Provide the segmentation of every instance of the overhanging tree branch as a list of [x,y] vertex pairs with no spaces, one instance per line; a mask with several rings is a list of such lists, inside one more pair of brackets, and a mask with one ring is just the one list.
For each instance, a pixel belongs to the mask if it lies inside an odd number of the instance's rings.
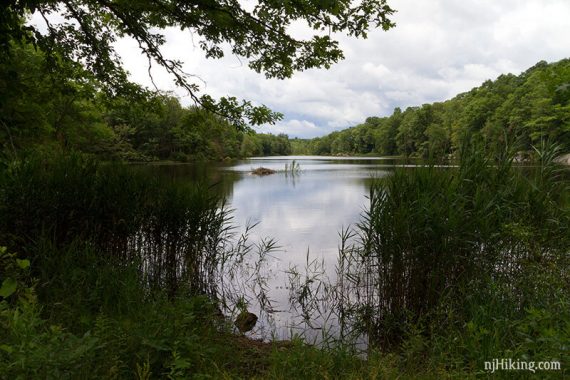
[[[130,2],[119,0],[8,0],[0,10],[10,17],[0,17],[0,27],[12,36],[23,35],[32,31],[41,45],[56,52],[61,59],[80,60],[103,84],[116,91],[129,82],[112,45],[117,37],[131,36],[149,60],[149,76],[153,61],[164,68],[173,78],[175,83],[186,90],[194,102],[244,128],[249,124],[273,123],[282,116],[263,106],[253,106],[250,102],[228,97],[216,101],[207,95],[199,95],[200,87],[190,79],[194,76],[184,71],[181,62],[164,57],[161,48],[165,41],[163,35],[152,31],[174,25],[201,37],[199,45],[209,59],[224,57],[224,46],[229,46],[235,56],[249,58],[249,67],[271,78],[288,78],[295,72],[311,68],[329,67],[344,57],[338,43],[331,36],[331,32],[343,32],[352,36],[366,38],[368,30],[379,27],[385,30],[395,25],[388,18],[395,12],[382,0],[334,0],[328,1],[294,0],[280,1],[258,0],[252,10],[247,10],[236,0],[139,0]],[[27,33],[22,23],[13,20],[39,10],[48,26],[47,35],[42,35],[31,25]],[[296,21],[305,21],[315,32],[312,38],[302,39],[294,38],[288,29]],[[58,11],[60,4],[67,10],[66,18],[76,21],[55,26],[50,25],[47,15]]]

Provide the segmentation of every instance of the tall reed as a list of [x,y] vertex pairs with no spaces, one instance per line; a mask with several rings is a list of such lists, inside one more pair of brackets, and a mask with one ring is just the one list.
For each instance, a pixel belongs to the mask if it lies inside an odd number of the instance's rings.
[[[474,306],[479,302],[488,302],[489,288],[502,287],[502,293],[492,293],[507,303],[512,315],[523,315],[527,309],[541,302],[553,305],[557,296],[549,296],[546,284],[533,284],[528,274],[534,267],[555,273],[559,278],[568,272],[568,248],[570,244],[570,216],[568,198],[568,182],[563,180],[561,169],[552,163],[553,154],[544,151],[542,165],[526,173],[512,165],[512,160],[491,161],[476,150],[463,153],[459,168],[446,169],[430,166],[413,169],[398,169],[390,176],[380,180],[372,187],[370,194],[370,208],[357,228],[360,238],[360,244],[341,250],[340,277],[343,290],[342,308],[368,333],[371,344],[387,349],[400,344],[414,326],[440,326],[445,323],[466,324],[473,316]],[[554,292],[559,296],[563,289]]]
[[[203,184],[169,183],[132,170],[124,165],[102,164],[81,155],[71,155],[48,158],[38,156],[14,163],[3,173],[0,185],[0,241],[11,249],[32,260],[34,269],[40,270],[49,250],[41,249],[48,243],[57,250],[81,242],[89,245],[108,262],[118,265],[137,265],[141,282],[148,291],[163,290],[171,297],[183,290],[193,294],[214,293],[216,272],[224,256],[222,247],[229,231],[228,221],[229,215],[220,200]],[[68,262],[71,272],[74,263]]]

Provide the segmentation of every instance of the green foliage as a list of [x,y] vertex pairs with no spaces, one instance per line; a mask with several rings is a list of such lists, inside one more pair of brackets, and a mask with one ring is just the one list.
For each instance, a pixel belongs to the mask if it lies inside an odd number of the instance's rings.
[[199,186],[160,183],[125,166],[103,165],[79,155],[50,157],[37,156],[13,163],[2,176],[0,208],[2,215],[9,215],[0,228],[0,240],[23,253],[19,258],[2,248],[0,252],[0,270],[3,298],[0,302],[0,375],[9,378],[129,378],[134,374],[164,377],[178,373],[184,378],[194,373],[221,374],[221,370],[210,364],[220,358],[231,356],[224,341],[227,334],[217,330],[223,324],[209,298],[197,294],[215,294],[213,278],[224,254],[221,246],[227,230],[225,213],[216,198]]
[[[300,70],[323,67],[328,68],[344,57],[337,41],[331,38],[331,32],[343,32],[351,36],[365,38],[370,29],[380,27],[385,30],[395,26],[388,18],[395,12],[382,0],[367,0],[360,2],[341,0],[331,4],[306,2],[292,3],[256,2],[252,10],[247,10],[238,2],[198,2],[192,5],[169,1],[158,4],[152,1],[139,1],[135,4],[131,2],[103,0],[75,1],[24,1],[10,0],[0,5],[1,57],[12,54],[12,43],[33,43],[47,53],[46,62],[51,70],[58,71],[61,66],[73,62],[82,62],[86,70],[101,82],[109,94],[126,93],[133,89],[112,45],[118,37],[130,37],[137,42],[141,50],[149,58],[149,65],[154,61],[172,75],[176,84],[186,89],[194,101],[210,111],[222,115],[241,128],[246,128],[246,123],[261,124],[278,120],[282,115],[273,112],[264,106],[254,106],[248,101],[240,102],[232,96],[215,101],[208,95],[198,96],[199,88],[192,76],[182,71],[182,63],[164,56],[161,47],[166,42],[162,30],[174,26],[200,36],[198,45],[208,58],[222,58],[226,52],[224,48],[229,46],[231,53],[248,59],[250,68],[265,73],[267,77],[285,78]],[[307,39],[297,39],[290,34],[289,26],[297,22],[306,22],[315,33]],[[47,31],[40,33],[41,26],[24,23],[24,19],[35,11],[43,17]],[[70,22],[59,23],[52,19],[52,14],[61,14]]]
[[517,149],[528,155],[533,155],[533,147],[547,141],[558,143],[564,152],[570,151],[570,59],[564,59],[558,62],[549,64],[541,62],[518,76],[510,74],[500,76],[494,81],[488,81],[466,93],[460,94],[448,101],[407,108],[403,113],[398,107],[390,117],[369,117],[363,124],[318,138],[296,142],[294,152],[306,154],[340,155],[347,154],[356,155],[369,154],[414,156],[442,160],[451,154],[457,156],[466,140],[476,138],[484,141],[486,150],[490,156],[498,155],[506,148],[517,144]]
[[360,240],[354,248],[343,250],[341,259],[343,294],[347,294],[343,306],[346,320],[352,320],[369,338],[372,345],[384,351],[400,353],[402,366],[437,371],[442,366],[455,373],[482,373],[484,362],[496,358],[511,358],[530,361],[568,360],[570,331],[569,297],[570,193],[564,169],[556,166],[551,160],[558,154],[556,148],[551,147],[537,153],[542,166],[526,172],[512,166],[512,158],[497,162],[485,156],[481,149],[464,148],[459,168],[441,168],[434,166],[398,170],[372,187],[370,209],[358,227]]
[[[68,308],[64,319],[51,318],[47,320],[42,318],[40,305],[34,299],[8,307],[4,301],[0,305],[0,319],[2,344],[0,348],[0,372],[3,377],[16,379],[35,378],[52,378],[56,377],[93,379],[102,378],[131,378],[145,374],[151,377],[161,377],[178,372],[186,378],[193,372],[214,375],[221,372],[211,365],[218,354],[223,354],[225,349],[221,342],[217,342],[211,338],[222,336],[226,333],[217,332],[211,318],[213,307],[205,298],[193,298],[172,303],[159,300],[141,303],[128,314],[121,313],[109,315],[99,312],[93,312],[91,321],[79,327],[74,325],[81,316],[78,309]],[[75,293],[71,283],[66,289],[71,298]],[[123,284],[115,278],[111,284],[119,287]],[[63,303],[70,301],[66,298]]]
[[240,149],[241,157],[262,156],[287,155],[291,154],[292,150],[290,141],[285,134],[274,135],[268,134],[251,134],[244,136]]
[[10,58],[0,61],[0,150],[10,160],[31,150],[77,150],[109,160],[143,161],[160,160],[190,161],[201,160],[220,160],[257,155],[284,155],[290,153],[290,144],[286,135],[273,136],[239,131],[223,118],[197,107],[183,108],[176,98],[163,94],[154,94],[138,88],[135,94],[109,97],[100,90],[101,83],[90,77],[79,67],[69,66],[56,73],[51,72],[42,64],[45,54],[28,46],[14,46]]
[[[36,299],[34,287],[27,286],[28,279],[19,286],[26,296],[20,295],[10,302],[0,300],[0,373],[3,377],[15,379],[63,377],[88,379],[111,378],[165,378],[172,379],[201,378],[319,378],[325,376],[336,378],[358,377],[369,372],[367,364],[344,347],[322,351],[297,341],[293,344],[271,344],[252,341],[229,334],[229,325],[216,314],[216,306],[207,298],[181,296],[169,301],[157,294],[152,297],[140,297],[147,291],[140,282],[130,282],[125,273],[136,271],[137,267],[119,269],[113,264],[95,256],[92,248],[75,244],[60,250],[52,246],[53,253],[44,253],[60,259],[58,268],[51,266],[45,269],[56,278],[47,285],[53,295]],[[3,250],[2,273],[13,278],[29,278],[28,266]],[[114,306],[97,308],[96,296],[111,297],[113,293],[132,297],[129,306],[121,305],[127,298],[111,300]],[[77,299],[96,304],[90,309],[85,309]],[[98,285],[93,282],[98,276],[103,284]],[[372,366],[375,373],[380,366]]]
[[[473,377],[484,375],[483,361],[507,357],[524,360],[558,360],[567,364],[570,321],[568,242],[570,224],[569,193],[563,170],[552,164],[556,149],[537,151],[541,166],[527,173],[512,167],[512,161],[495,162],[482,154],[465,149],[460,168],[446,169],[432,167],[399,170],[372,189],[372,207],[361,227],[362,245],[342,268],[362,270],[344,278],[346,285],[355,280],[367,281],[364,302],[344,310],[359,318],[369,336],[384,352],[371,349],[365,361],[351,347],[340,344],[323,350],[297,342],[266,344],[232,336],[210,299],[197,294],[214,291],[206,286],[223,256],[218,256],[225,229],[218,202],[202,187],[161,182],[120,165],[101,164],[80,155],[30,158],[9,164],[0,181],[0,214],[11,216],[0,222],[0,241],[11,249],[0,249],[0,270],[3,298],[0,302],[0,375],[9,378],[308,378],[412,378]],[[558,376],[562,372],[540,372],[540,376]],[[19,257],[7,252],[20,251]]]
[[0,186],[0,214],[11,216],[0,221],[0,240],[35,264],[36,276],[43,272],[42,281],[57,281],[57,276],[51,278],[58,270],[59,261],[66,261],[73,267],[90,266],[94,260],[51,255],[52,245],[56,252],[67,247],[72,247],[71,252],[82,250],[73,248],[75,244],[90,243],[96,251],[91,256],[101,255],[104,262],[119,265],[133,262],[149,288],[163,289],[173,296],[183,287],[192,292],[205,292],[209,290],[208,274],[212,274],[221,258],[219,249],[228,213],[220,206],[220,201],[206,190],[205,184],[160,183],[157,179],[120,165],[103,165],[77,154],[50,158],[37,156],[13,163],[4,174]]
[[339,378],[337,379],[349,378],[364,370],[366,366],[364,362],[354,355],[354,353],[343,347],[327,350],[322,350],[306,345],[299,341],[294,340],[292,348],[285,350],[274,350],[270,356],[271,366],[268,375],[269,378],[321,379],[326,378]]
[[19,259],[16,254],[9,253],[6,247],[0,246],[0,299],[5,303],[6,301],[11,302],[18,299],[30,299],[32,296],[29,291],[30,281],[29,273],[30,261],[26,259]]
[[32,148],[38,145],[68,147],[80,147],[87,151],[94,146],[110,144],[113,137],[110,129],[106,129],[103,120],[103,107],[96,99],[96,83],[87,77],[80,81],[76,80],[78,76],[85,75],[81,69],[70,65],[63,67],[57,73],[49,72],[42,63],[43,54],[34,50],[31,46],[15,46],[9,59],[0,60],[0,135],[2,142],[2,150],[9,153],[12,157],[22,150]]

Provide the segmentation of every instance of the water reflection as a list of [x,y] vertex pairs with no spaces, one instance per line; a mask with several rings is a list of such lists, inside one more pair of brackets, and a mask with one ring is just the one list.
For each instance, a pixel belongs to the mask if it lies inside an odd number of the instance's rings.
[[[267,318],[260,318],[266,322],[250,334],[261,338],[271,318],[273,332],[277,338],[289,338],[290,328],[298,319],[290,309],[287,271],[294,266],[301,271],[307,266],[307,252],[311,258],[323,263],[329,277],[333,279],[340,241],[339,234],[341,230],[359,221],[362,213],[368,206],[367,196],[373,178],[386,176],[394,166],[402,163],[391,159],[381,159],[305,157],[271,157],[267,158],[255,158],[226,164],[161,165],[146,167],[162,177],[183,180],[205,179],[216,184],[212,189],[226,198],[228,204],[233,210],[233,222],[240,231],[246,226],[258,223],[250,235],[252,241],[260,241],[265,238],[274,238],[280,248],[272,253],[273,258],[267,261],[264,275],[269,279],[267,287],[274,312]],[[276,170],[276,174],[265,176],[251,175],[251,170],[260,166]],[[294,160],[300,164],[300,172],[295,175],[284,173],[285,165],[290,165]],[[251,296],[249,309],[257,314],[261,312],[259,304]]]
[[[254,232],[257,237],[271,236],[277,240],[284,253],[279,256],[293,263],[302,263],[305,258],[306,250],[310,249],[311,253],[321,255],[327,260],[330,255],[335,260],[338,242],[338,233],[342,228],[358,221],[360,214],[367,205],[368,183],[373,175],[382,177],[386,172],[362,170],[357,164],[353,169],[333,165],[329,168],[308,169],[301,163],[302,172],[294,176],[287,176],[283,173],[260,177],[244,173],[240,181],[235,183],[229,203],[234,210],[235,220],[239,225],[245,225],[246,221],[260,222]],[[275,164],[270,168],[279,169]],[[263,167],[271,167],[264,162]],[[239,164],[237,169],[247,164]]]
[[[299,318],[290,309],[287,271],[294,267],[302,273],[308,263],[306,254],[310,254],[309,261],[315,260],[326,268],[328,277],[333,280],[340,240],[339,234],[342,229],[358,222],[363,211],[367,208],[370,183],[374,177],[382,177],[388,173],[386,160],[368,159],[327,159],[311,157],[273,157],[246,160],[221,169],[226,173],[240,173],[240,179],[234,183],[232,195],[227,201],[234,210],[234,222],[240,226],[259,222],[251,235],[254,240],[270,237],[275,239],[280,247],[273,255],[274,259],[269,261],[267,269],[271,279],[268,287],[270,291],[269,297],[276,312],[272,314],[276,337],[285,339],[289,338],[293,327],[299,323]],[[250,174],[251,170],[260,166],[276,170],[275,175],[257,176]],[[300,164],[301,171],[294,176],[283,172],[286,164],[290,165],[294,159]],[[315,338],[321,331],[302,331],[308,339]],[[260,312],[253,301],[251,305],[254,312]]]

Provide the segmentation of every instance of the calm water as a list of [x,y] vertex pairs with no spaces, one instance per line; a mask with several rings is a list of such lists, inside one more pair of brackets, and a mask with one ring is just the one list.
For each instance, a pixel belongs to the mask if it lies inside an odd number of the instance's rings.
[[[362,213],[368,206],[369,187],[373,179],[385,176],[399,163],[392,159],[374,158],[343,158],[298,156],[276,157],[254,158],[233,163],[202,166],[186,165],[155,166],[157,173],[173,177],[193,179],[207,177],[218,184],[215,190],[222,192],[233,211],[233,224],[242,232],[246,225],[257,224],[250,234],[250,242],[258,242],[265,238],[273,238],[279,247],[271,253],[264,270],[267,277],[267,289],[273,312],[253,333],[254,336],[267,336],[269,329],[280,338],[288,338],[295,323],[295,312],[290,310],[287,272],[294,267],[302,273],[307,263],[307,256],[323,263],[329,276],[334,276],[334,270],[337,260],[340,230],[358,222]],[[251,170],[258,167],[264,167],[276,170],[275,174],[264,176],[251,175]],[[294,175],[284,173],[285,164],[291,165],[294,160],[300,164],[300,171]],[[259,313],[259,304],[252,297],[249,310]]]
[[293,158],[287,157],[274,157],[248,160],[221,170],[240,173],[240,180],[235,182],[229,203],[235,210],[235,222],[242,226],[249,221],[259,223],[254,230],[257,237],[273,237],[281,247],[279,257],[287,263],[302,264],[305,260],[308,249],[312,256],[324,258],[326,262],[334,264],[338,250],[338,233],[344,228],[358,221],[361,213],[368,205],[367,195],[372,177],[383,177],[388,173],[382,160],[331,159],[315,157],[295,157],[301,168],[298,174],[292,175],[281,172],[266,176],[258,176],[250,174],[251,169],[261,166],[279,171],[292,162]]
[[[247,335],[257,338],[289,339],[292,334],[300,334],[310,342],[320,342],[325,327],[333,336],[338,325],[334,315],[322,313],[311,319],[315,322],[309,325],[303,320],[301,312],[290,303],[291,287],[289,283],[292,269],[301,274],[304,280],[306,274],[312,275],[324,268],[320,275],[327,277],[330,283],[334,283],[340,239],[339,232],[359,222],[362,214],[368,207],[368,195],[373,179],[387,176],[397,166],[415,167],[390,158],[336,158],[330,157],[289,156],[254,158],[231,163],[205,164],[153,165],[144,166],[142,170],[149,170],[159,176],[185,181],[207,180],[216,185],[211,188],[223,196],[232,212],[232,222],[238,235],[244,231],[246,226],[255,224],[248,241],[253,244],[270,238],[275,240],[278,248],[273,251],[260,269],[256,265],[256,256],[237,277],[240,288],[232,288],[233,294],[246,297],[248,310],[260,316],[257,327]],[[251,174],[252,168],[265,167],[278,171],[273,175],[259,176]],[[284,172],[286,163],[289,167],[294,160],[300,165],[300,172],[293,175]],[[262,288],[270,303],[260,302],[259,293]],[[307,263],[313,263],[312,267],[307,271]]]

